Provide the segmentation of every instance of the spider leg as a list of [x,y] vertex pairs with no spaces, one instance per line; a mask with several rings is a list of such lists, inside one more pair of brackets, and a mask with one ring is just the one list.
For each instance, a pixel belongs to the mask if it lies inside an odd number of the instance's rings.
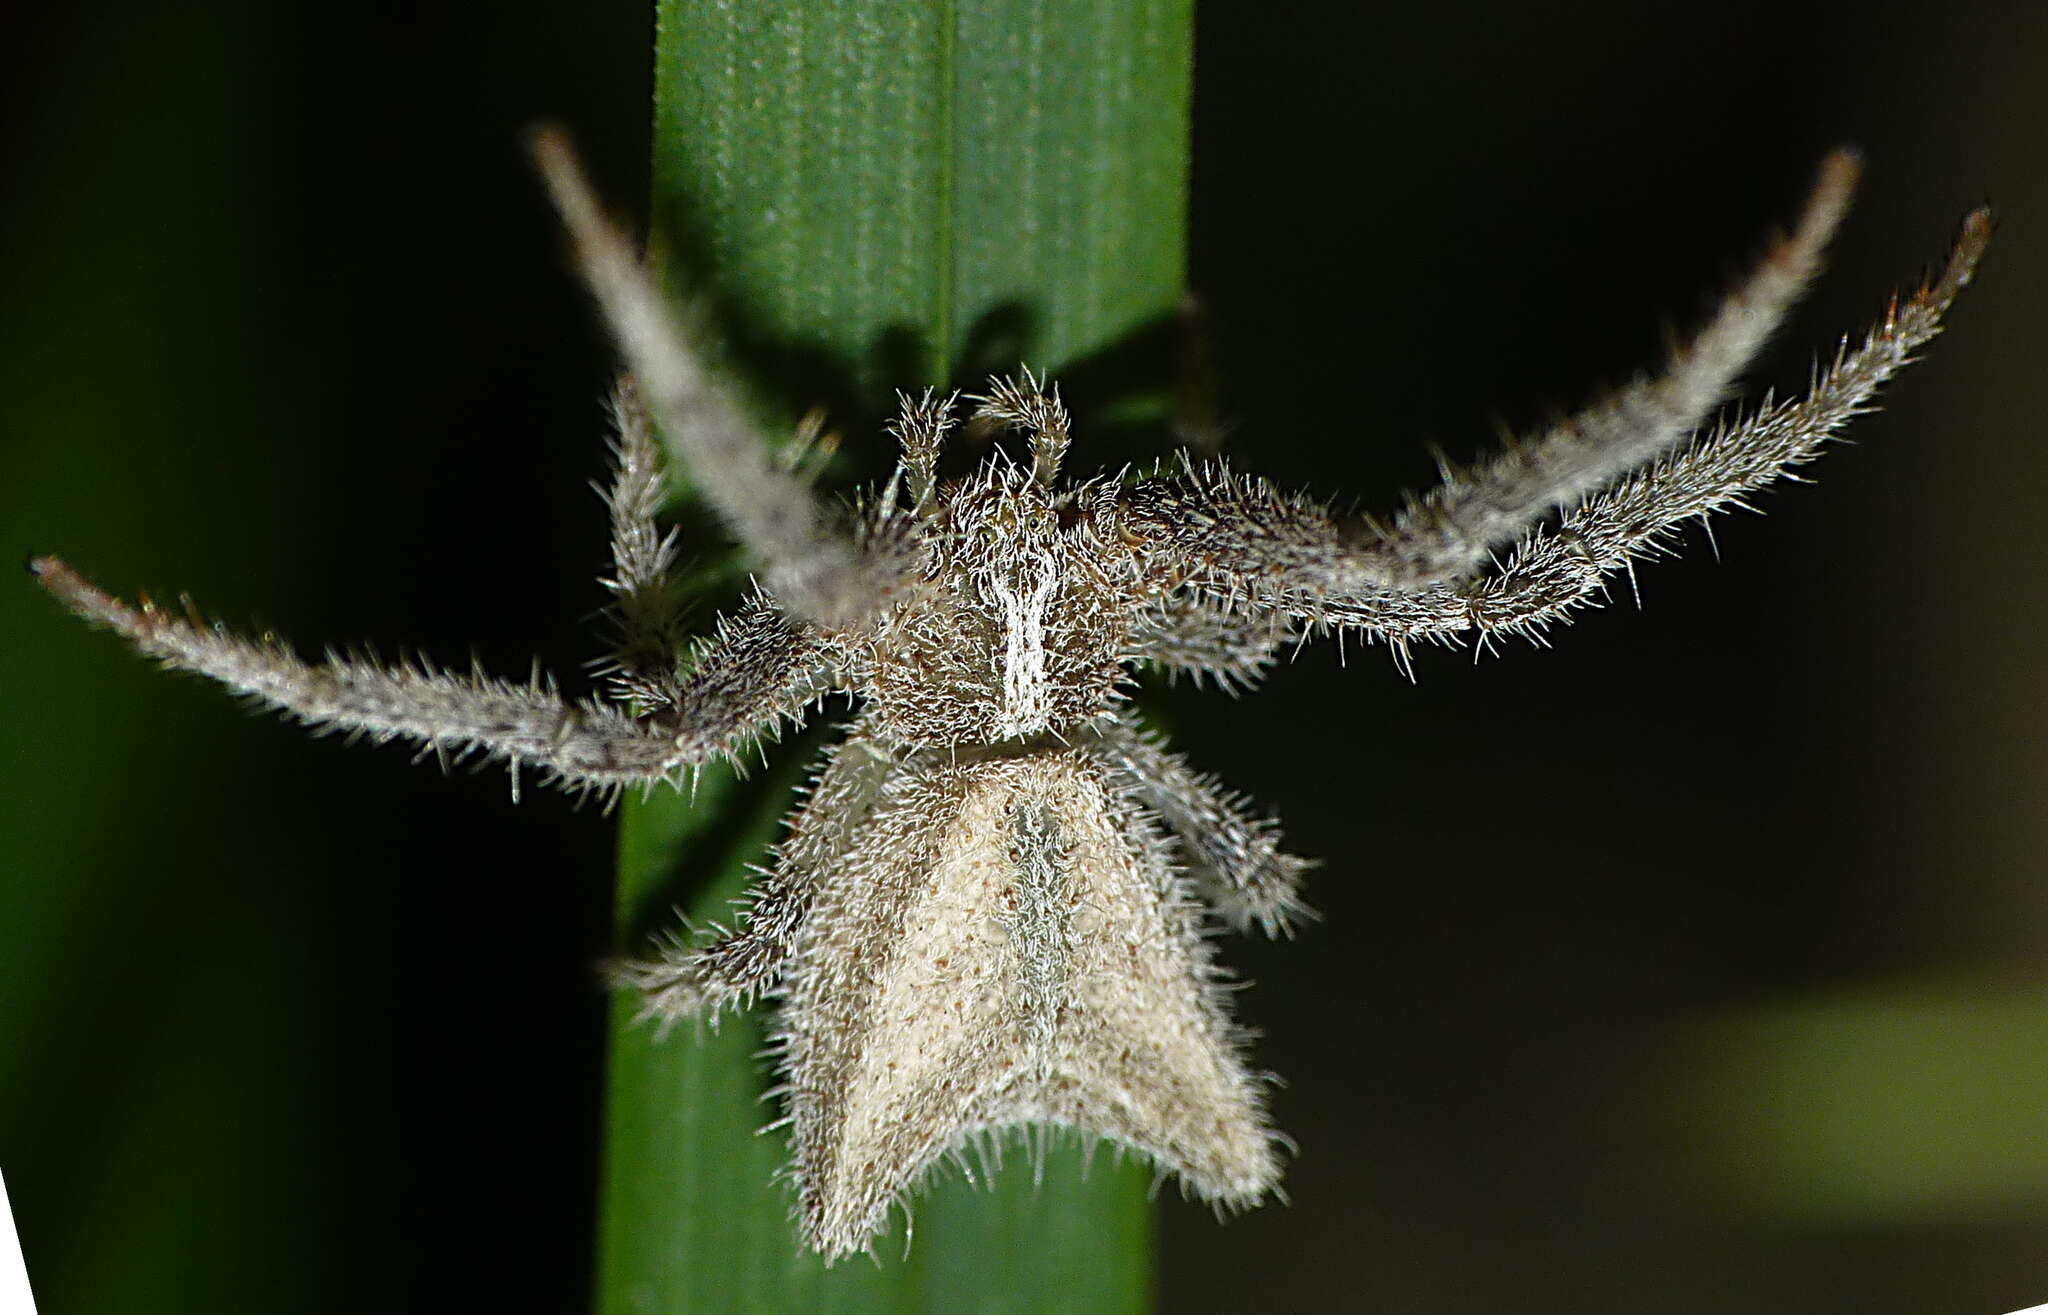
[[1124,660],[1148,663],[1163,668],[1170,678],[1185,674],[1198,683],[1212,678],[1224,692],[1237,693],[1259,682],[1282,650],[1298,642],[1299,628],[1288,619],[1268,611],[1235,609],[1221,600],[1185,593],[1168,597],[1138,616]]
[[1233,475],[1219,463],[1185,465],[1184,478],[1156,483],[1133,503],[1144,527],[1165,537],[1183,556],[1235,558],[1242,573],[1290,578],[1292,587],[1323,595],[1420,589],[1467,575],[1543,517],[1665,453],[1693,433],[1726,397],[1740,372],[1755,356],[1817,270],[1822,252],[1846,209],[1858,170],[1857,157],[1845,150],[1827,157],[1795,231],[1774,243],[1754,269],[1725,297],[1703,330],[1672,354],[1662,375],[1640,379],[1531,440],[1520,442],[1465,472],[1446,469],[1444,483],[1384,525],[1370,519],[1340,518],[1308,499],[1279,494],[1261,481]]
[[780,978],[797,931],[807,916],[820,875],[839,863],[868,817],[894,764],[856,728],[833,752],[789,822],[787,832],[774,852],[773,866],[762,873],[731,929],[708,939],[673,938],[650,959],[626,962],[612,971],[614,983],[643,993],[642,1012],[665,1028],[684,1018],[703,1017],[714,1021],[728,1007],[745,1007]]
[[1990,213],[1980,210],[1970,215],[1941,275],[1901,302],[1895,300],[1854,349],[1845,342],[1802,398],[1774,404],[1721,427],[1701,442],[1652,464],[1564,515],[1556,526],[1525,537],[1497,572],[1474,581],[1405,594],[1383,593],[1301,599],[1282,608],[1321,624],[1366,629],[1400,645],[1417,638],[1441,637],[1464,630],[1532,636],[1601,595],[1608,577],[1657,545],[1678,526],[1734,505],[1817,457],[1828,440],[1853,418],[1871,409],[1876,392],[1940,331],[1945,310],[1969,281],[1991,235]]
[[562,133],[545,129],[531,142],[540,172],[572,238],[581,269],[668,445],[741,543],[754,555],[777,602],[794,614],[833,628],[850,627],[880,609],[911,567],[898,541],[886,536],[863,539],[816,496],[806,480],[777,464],[758,434],[691,345],[624,235],[605,216]]
[[649,711],[672,707],[682,695],[676,666],[687,642],[672,578],[678,545],[674,531],[662,532],[655,520],[665,498],[659,454],[638,390],[630,376],[620,377],[613,399],[618,434],[613,445],[613,477],[604,494],[611,521],[612,574],[601,582],[612,595],[617,634],[605,673],[615,693]]
[[1235,475],[1219,465],[1186,467],[1186,478],[1148,480],[1126,489],[1113,519],[1146,568],[1179,587],[1203,589],[1234,607],[1273,611],[1320,628],[1356,628],[1387,639],[1401,655],[1414,639],[1452,640],[1461,632],[1535,634],[1602,593],[1605,578],[1655,546],[1678,525],[1734,504],[1817,456],[1827,440],[1872,405],[1877,391],[1940,331],[1944,314],[1971,277],[1991,236],[1990,214],[1981,209],[1970,214],[1940,276],[1891,306],[1853,351],[1845,344],[1801,399],[1772,404],[1646,466],[1564,515],[1555,527],[1527,534],[1496,572],[1459,584],[1400,591],[1374,582],[1375,572],[1360,569],[1357,536],[1312,499],[1278,492],[1263,481]]
[[479,751],[513,765],[539,765],[562,786],[607,788],[667,778],[679,768],[730,751],[779,717],[799,718],[807,705],[828,689],[833,656],[815,632],[800,631],[760,599],[726,622],[681,687],[676,705],[655,716],[636,719],[610,704],[565,700],[544,677],[523,686],[474,672],[460,677],[419,662],[393,665],[332,654],[320,663],[307,663],[273,635],[252,641],[218,627],[166,613],[146,601],[138,609],[106,593],[54,556],[29,562],[40,584],[79,615],[117,631],[143,653],[173,668],[202,674],[311,726],[366,734],[380,741],[407,740],[435,750]]
[[1248,814],[1245,799],[1229,792],[1216,778],[1193,770],[1184,759],[1151,743],[1135,725],[1120,721],[1098,732],[1094,754],[1139,801],[1156,813],[1182,844],[1184,861],[1211,904],[1230,925],[1241,932],[1256,923],[1268,936],[1290,934],[1293,922],[1315,916],[1300,896],[1301,878],[1313,863],[1280,850],[1277,822]]
[[1664,453],[1696,431],[1728,397],[1741,371],[1754,359],[1819,269],[1822,254],[1846,212],[1860,166],[1855,154],[1843,149],[1826,158],[1793,233],[1775,240],[1751,272],[1727,294],[1705,326],[1689,341],[1674,349],[1661,375],[1639,379],[1534,438],[1516,443],[1468,471],[1451,473],[1444,483],[1402,511],[1372,555],[1381,559],[1379,584],[1407,590],[1458,578],[1484,565],[1491,551],[1524,533],[1534,521],[1604,486],[1619,475]]

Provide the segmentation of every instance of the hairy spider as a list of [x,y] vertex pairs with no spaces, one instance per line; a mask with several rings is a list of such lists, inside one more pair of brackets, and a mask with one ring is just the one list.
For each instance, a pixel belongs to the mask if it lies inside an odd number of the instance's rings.
[[[1214,921],[1281,934],[1301,915],[1302,860],[1282,852],[1275,824],[1145,735],[1124,702],[1135,668],[1150,666],[1246,686],[1289,647],[1336,631],[1387,643],[1404,669],[1413,642],[1531,636],[1602,598],[1607,580],[1687,521],[1736,504],[1810,459],[1931,338],[1986,247],[1989,215],[1970,214],[1944,269],[1815,374],[1809,393],[1703,429],[1808,280],[1846,207],[1858,166],[1848,152],[1830,156],[1792,234],[1777,240],[1663,370],[1444,482],[1385,521],[1348,517],[1215,463],[1183,457],[1150,474],[1061,482],[1070,421],[1056,393],[1033,378],[993,382],[972,415],[1024,434],[1029,464],[997,452],[959,481],[936,474],[958,397],[904,399],[898,474],[851,512],[821,498],[790,464],[776,461],[691,348],[625,237],[606,221],[561,137],[541,133],[535,149],[588,281],[625,358],[610,506],[619,639],[605,697],[566,701],[544,677],[526,685],[339,656],[309,664],[270,636],[259,641],[106,594],[54,557],[31,561],[44,588],[170,667],[198,672],[311,725],[499,759],[569,787],[608,791],[680,777],[844,691],[859,709],[826,759],[733,927],[675,939],[619,973],[663,1024],[771,997],[802,1232],[828,1258],[865,1247],[925,1168],[970,1141],[1022,1125],[1060,1124],[1141,1150],[1203,1200],[1244,1208],[1276,1188],[1281,1158],[1204,930]],[[669,584],[677,543],[654,523],[664,490],[656,431],[758,566],[760,584],[700,647],[683,643]]]

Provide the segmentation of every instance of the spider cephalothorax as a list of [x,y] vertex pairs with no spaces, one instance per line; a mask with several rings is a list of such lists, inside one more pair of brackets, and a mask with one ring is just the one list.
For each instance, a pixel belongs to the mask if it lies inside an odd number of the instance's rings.
[[[1148,667],[1247,685],[1285,648],[1334,631],[1388,643],[1405,664],[1410,643],[1535,633],[1600,598],[1608,579],[1683,523],[1736,503],[1811,458],[1934,335],[1989,239],[1988,215],[1971,214],[1945,268],[1818,372],[1808,394],[1702,430],[1809,278],[1846,205],[1856,161],[1831,156],[1802,216],[1665,368],[1443,484],[1384,523],[1345,516],[1214,463],[1181,459],[1150,475],[1061,483],[1069,417],[1036,380],[994,382],[975,414],[1027,435],[1029,464],[997,452],[959,481],[940,483],[936,465],[959,399],[928,394],[903,406],[899,475],[849,516],[776,461],[691,351],[626,241],[605,222],[559,138],[542,136],[538,155],[626,361],[612,505],[618,636],[607,698],[567,702],[552,689],[335,657],[308,664],[284,648],[113,599],[53,557],[30,563],[51,592],[170,666],[200,672],[310,723],[533,765],[560,785],[606,790],[670,780],[843,692],[858,704],[731,929],[677,939],[619,973],[664,1024],[773,995],[801,1222],[808,1243],[832,1257],[866,1246],[926,1167],[973,1138],[1021,1126],[1059,1124],[1143,1150],[1202,1199],[1242,1207],[1275,1188],[1280,1158],[1204,932],[1212,921],[1282,933],[1299,914],[1303,862],[1280,851],[1275,824],[1145,736],[1121,701],[1126,684]],[[663,492],[654,427],[755,561],[762,584],[700,649],[686,650],[669,588],[675,543],[654,527]]]
[[1027,468],[999,459],[984,463],[970,478],[925,493],[913,534],[922,551],[919,574],[866,637],[856,677],[874,705],[876,734],[907,747],[986,744],[1058,733],[1111,713],[1124,682],[1134,606],[1151,589],[1128,549],[1104,531],[1117,499],[1114,485],[1094,483],[1066,491],[1053,487],[1051,467]]

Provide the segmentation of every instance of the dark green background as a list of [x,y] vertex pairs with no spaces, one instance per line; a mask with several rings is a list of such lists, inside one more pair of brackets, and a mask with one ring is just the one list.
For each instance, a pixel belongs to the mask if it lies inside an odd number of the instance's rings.
[[[2004,216],[1990,265],[1945,339],[1819,475],[1687,555],[1641,573],[1646,610],[1619,607],[1497,661],[1428,653],[1412,686],[1379,655],[1313,650],[1243,704],[1185,693],[1169,701],[1184,748],[1286,816],[1326,918],[1291,945],[1229,943],[1299,1157],[1282,1206],[1218,1227],[1165,1191],[1169,1309],[2001,1311],[2048,1299],[2048,972],[2048,753],[2037,513],[2044,481],[2048,28],[2031,6],[1810,5],[1463,7],[1427,17],[1348,4],[1214,5],[1199,13],[1193,279],[1214,312],[1237,459],[1282,479],[1381,503],[1431,475],[1422,439],[1462,453],[1638,367],[1793,204],[1823,149],[1855,140],[1872,168],[1832,273],[1763,375],[1783,386],[1945,242],[1960,211],[1988,196]],[[603,547],[597,405],[607,366],[515,139],[541,113],[570,121],[614,194],[631,196],[645,167],[648,19],[633,6],[313,9],[133,4],[8,19],[0,71],[0,527],[16,551],[60,551],[116,588],[191,589],[213,614],[294,634],[576,671]],[[554,797],[511,807],[501,776],[439,775],[241,714],[211,689],[158,676],[53,610],[25,581],[1,592],[0,1160],[44,1311],[576,1307],[587,1291],[602,1011],[588,966],[608,946],[609,824]]]

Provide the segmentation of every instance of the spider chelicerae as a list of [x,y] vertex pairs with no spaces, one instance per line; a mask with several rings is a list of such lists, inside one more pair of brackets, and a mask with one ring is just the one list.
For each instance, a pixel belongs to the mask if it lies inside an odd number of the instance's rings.
[[[572,702],[541,677],[528,684],[339,656],[309,664],[286,648],[108,595],[55,557],[29,563],[45,589],[170,667],[197,672],[311,725],[499,759],[566,787],[605,790],[674,781],[843,692],[857,705],[731,928],[678,936],[618,973],[664,1024],[771,997],[803,1236],[829,1258],[866,1247],[926,1167],[972,1140],[1020,1126],[1060,1124],[1140,1150],[1206,1201],[1246,1207],[1276,1189],[1281,1159],[1205,930],[1215,921],[1277,934],[1306,912],[1298,890],[1307,863],[1280,850],[1276,824],[1146,735],[1125,702],[1137,669],[1189,674],[1241,688],[1303,641],[1347,632],[1387,644],[1405,668],[1411,644],[1533,636],[1602,598],[1609,582],[1686,522],[1736,504],[1813,457],[1931,337],[1989,241],[1989,214],[1971,213],[1944,268],[1817,372],[1806,395],[1708,424],[1811,276],[1848,203],[1858,164],[1846,151],[1828,158],[1802,213],[1662,370],[1441,483],[1385,520],[1347,516],[1214,462],[1183,456],[1150,473],[1063,481],[1070,422],[1056,392],[1031,377],[993,381],[970,415],[1024,435],[1024,460],[997,450],[961,480],[939,479],[939,450],[963,414],[958,396],[906,398],[894,431],[902,453],[895,477],[848,510],[771,452],[689,344],[628,240],[607,221],[559,134],[537,135],[536,156],[624,360],[611,506],[617,641],[604,695]],[[658,527],[664,444],[752,558],[760,583],[702,644],[684,638],[670,579],[678,544]]]

